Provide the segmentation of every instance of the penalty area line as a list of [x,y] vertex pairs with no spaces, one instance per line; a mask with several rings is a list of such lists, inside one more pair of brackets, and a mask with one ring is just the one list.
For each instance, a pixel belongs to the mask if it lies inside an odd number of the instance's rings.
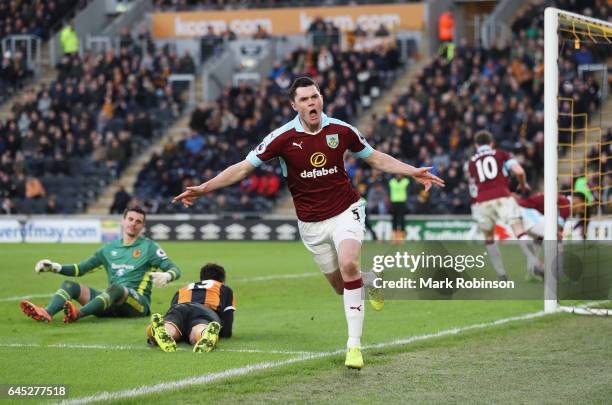
[[48,293],[46,294],[36,294],[21,296],[8,297],[4,298],[0,298],[0,302],[6,302],[17,301],[26,300],[34,298],[47,298],[52,296],[54,294],[50,294]]
[[320,276],[320,273],[314,272],[308,272],[310,273],[286,274],[275,275],[265,276],[260,276],[245,278],[237,278],[232,282],[251,282],[268,281],[279,280],[296,279]]
[[[345,348],[333,351],[310,353],[284,360],[264,362],[214,373],[206,374],[175,381],[171,381],[137,388],[118,391],[108,391],[84,397],[64,401],[58,404],[69,405],[74,405],[129,398],[168,391],[192,386],[208,384],[219,380],[247,375],[258,371],[271,369],[302,362],[334,356],[344,353]],[[453,328],[434,333],[408,337],[366,346],[362,349],[373,349],[405,345],[410,343],[447,336],[456,335],[466,331],[481,329],[502,325],[512,322],[528,320],[541,317],[547,314],[543,310],[533,313],[500,319],[493,321]]]
[[[42,348],[47,349],[51,348],[58,349],[72,349],[95,350],[118,351],[149,350],[157,350],[157,348],[144,345],[137,346],[135,345],[114,345],[92,344],[69,343],[55,344],[51,344],[47,345],[34,343],[4,343],[0,342],[0,348]],[[266,354],[297,355],[310,354],[315,354],[320,352],[298,351],[268,350],[263,349],[245,348],[241,349],[239,348],[233,349],[216,349],[215,352],[243,353]],[[177,351],[190,351],[191,347],[186,345],[183,347],[178,347]]]

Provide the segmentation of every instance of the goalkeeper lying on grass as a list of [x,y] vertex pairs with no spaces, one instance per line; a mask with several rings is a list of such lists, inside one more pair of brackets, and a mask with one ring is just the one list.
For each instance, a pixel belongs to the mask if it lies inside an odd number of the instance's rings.
[[214,349],[220,336],[228,339],[232,334],[233,315],[236,308],[234,295],[232,289],[224,284],[226,277],[224,268],[216,264],[208,263],[200,269],[200,282],[190,284],[178,290],[171,301],[171,307],[164,316],[158,313],[152,315],[151,322],[147,328],[148,344],[157,345],[165,352],[174,352],[176,348],[176,341],[183,340],[188,341],[193,347],[193,352],[208,352]]
[[[101,266],[106,270],[110,286],[101,292],[84,284],[71,281],[64,281],[51,299],[47,307],[39,307],[26,300],[21,301],[20,305],[24,313],[34,320],[50,322],[53,316],[63,308],[65,314],[64,323],[72,323],[85,316],[94,315],[101,317],[142,317],[150,314],[150,298],[152,285],[160,287],[180,277],[180,270],[167,256],[157,243],[140,235],[145,225],[145,213],[140,207],[132,207],[124,212],[122,222],[122,239],[107,243],[91,257],[78,264],[62,265],[46,259],[39,261],[34,268],[37,273],[52,272],[68,276],[79,277]],[[83,306],[78,311],[73,303],[74,298]],[[160,268],[162,272],[150,272],[154,268]]]

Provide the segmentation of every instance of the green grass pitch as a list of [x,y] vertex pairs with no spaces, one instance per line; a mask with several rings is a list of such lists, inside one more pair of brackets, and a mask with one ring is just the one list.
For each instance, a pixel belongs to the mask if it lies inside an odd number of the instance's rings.
[[[606,403],[612,396],[612,322],[605,318],[556,315],[489,325],[494,321],[541,311],[542,301],[389,301],[382,313],[367,308],[363,344],[368,346],[443,332],[440,336],[364,350],[366,366],[361,372],[343,369],[343,353],[347,332],[340,297],[335,295],[302,245],[294,242],[166,243],[161,245],[184,272],[181,279],[165,288],[153,290],[152,311],[164,313],[176,288],[197,279],[201,264],[211,261],[224,265],[228,273],[227,283],[235,290],[238,306],[232,339],[222,340],[216,352],[195,355],[185,343],[179,345],[179,351],[168,354],[145,346],[145,327],[149,319],[88,319],[65,326],[59,313],[51,324],[35,323],[20,312],[18,297],[34,295],[33,302],[45,305],[64,277],[54,274],[36,275],[32,266],[42,257],[61,262],[74,262],[88,257],[98,247],[94,245],[0,245],[1,274],[0,308],[4,316],[0,324],[0,384],[69,384],[69,401],[91,396],[113,403],[165,403],[198,404],[206,402],[243,403],[369,403],[490,402],[531,403]],[[107,282],[103,270],[77,279],[93,287],[104,288]],[[453,335],[449,330],[478,324],[486,324]],[[116,394],[133,389],[145,394],[136,397]],[[42,403],[39,398],[15,403]]]

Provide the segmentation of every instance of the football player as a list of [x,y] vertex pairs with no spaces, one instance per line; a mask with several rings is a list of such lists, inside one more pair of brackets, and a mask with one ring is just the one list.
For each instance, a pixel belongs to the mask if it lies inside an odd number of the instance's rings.
[[[47,259],[40,260],[35,266],[36,273],[51,272],[72,277],[81,277],[99,267],[103,267],[108,275],[109,286],[102,292],[85,284],[67,280],[62,283],[46,307],[38,306],[26,300],[21,301],[20,306],[26,315],[37,321],[51,322],[53,315],[64,309],[64,323],[71,323],[90,315],[101,317],[135,317],[148,316],[150,312],[150,299],[152,286],[161,287],[180,277],[180,270],[169,258],[157,243],[141,235],[145,222],[146,213],[141,207],[129,207],[124,212],[122,222],[122,238],[108,243],[98,250],[89,258],[77,264],[60,264]],[[71,300],[77,300],[82,306],[79,311]],[[151,272],[154,268],[162,271]]]
[[496,222],[501,222],[510,226],[517,238],[521,241],[520,246],[527,258],[529,273],[533,275],[543,276],[538,258],[529,247],[529,238],[524,229],[520,209],[509,188],[508,179],[510,172],[517,176],[519,189],[523,192],[530,191],[524,170],[517,160],[504,151],[493,148],[493,138],[490,132],[483,130],[475,133],[476,152],[468,162],[468,170],[470,189],[472,200],[471,210],[473,218],[477,222],[479,230],[484,233],[488,254],[498,276],[502,280],[508,280],[503,264],[499,248],[494,239],[494,227]]
[[189,342],[193,347],[193,352],[208,352],[214,349],[220,336],[227,339],[232,336],[233,315],[236,309],[235,297],[231,288],[225,285],[226,275],[224,268],[218,264],[208,263],[200,269],[200,281],[183,287],[176,292],[171,302],[171,306],[164,316],[157,313],[152,315],[151,322],[147,328],[148,344],[159,346],[164,352],[174,352],[176,348],[176,342],[183,340]]

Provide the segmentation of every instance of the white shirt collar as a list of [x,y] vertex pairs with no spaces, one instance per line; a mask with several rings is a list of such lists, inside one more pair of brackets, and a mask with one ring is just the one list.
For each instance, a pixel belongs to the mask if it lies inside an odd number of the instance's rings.
[[[306,133],[310,133],[310,132],[306,130],[303,126],[299,116],[299,114],[296,116],[293,121],[294,123],[294,127],[296,131]],[[325,113],[321,113],[321,128],[317,133],[325,127],[330,124],[330,119]]]

